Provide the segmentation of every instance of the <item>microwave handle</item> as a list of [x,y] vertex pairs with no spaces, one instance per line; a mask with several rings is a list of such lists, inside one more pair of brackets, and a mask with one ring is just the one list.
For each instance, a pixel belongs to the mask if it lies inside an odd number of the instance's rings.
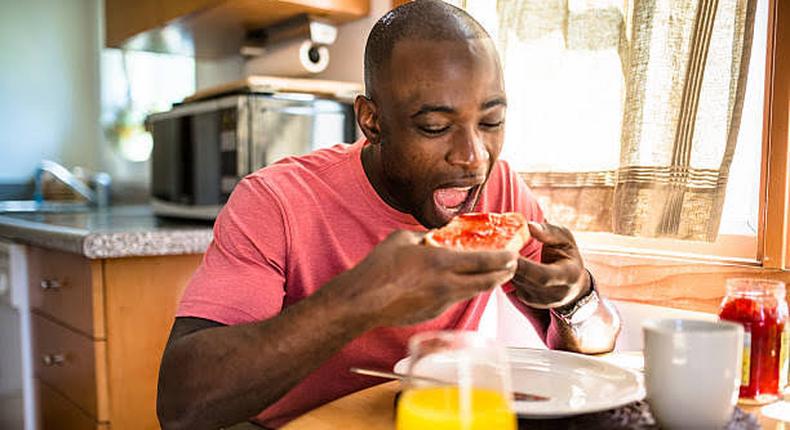
[[260,109],[261,113],[268,111],[287,114],[291,115],[306,116],[316,116],[316,114],[341,114],[345,113],[340,109],[336,110],[318,110],[313,107],[301,106],[287,106],[285,107],[265,107]]

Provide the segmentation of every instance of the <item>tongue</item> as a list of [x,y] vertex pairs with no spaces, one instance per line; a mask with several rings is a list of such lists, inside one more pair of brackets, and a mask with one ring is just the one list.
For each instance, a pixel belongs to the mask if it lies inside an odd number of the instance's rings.
[[440,189],[435,191],[434,195],[437,202],[441,205],[448,208],[453,208],[458,206],[462,204],[467,197],[468,193],[468,190],[460,189],[447,188],[445,189]]

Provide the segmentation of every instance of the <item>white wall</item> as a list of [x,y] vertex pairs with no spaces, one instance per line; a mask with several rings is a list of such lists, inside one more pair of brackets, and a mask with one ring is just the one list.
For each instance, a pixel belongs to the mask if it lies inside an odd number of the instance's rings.
[[101,159],[101,139],[99,123],[100,106],[99,101],[99,0],[0,0],[0,183],[22,182],[30,178],[38,161],[45,156],[70,166],[79,165],[98,169]]
[[331,80],[348,81],[363,83],[364,49],[368,34],[379,18],[391,9],[391,0],[371,0],[371,8],[370,15],[363,19],[345,24],[339,28],[337,41],[330,48],[330,63],[325,71],[317,75],[318,78]]

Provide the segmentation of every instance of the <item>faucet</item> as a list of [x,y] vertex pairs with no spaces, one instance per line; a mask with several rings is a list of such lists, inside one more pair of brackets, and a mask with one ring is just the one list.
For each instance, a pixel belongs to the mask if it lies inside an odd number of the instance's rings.
[[44,203],[43,186],[43,179],[44,173],[48,173],[89,202],[90,204],[99,208],[106,208],[109,204],[109,190],[111,182],[111,178],[109,174],[103,172],[99,172],[93,175],[92,182],[95,183],[95,190],[91,189],[88,185],[63,166],[51,160],[42,160],[39,164],[35,172],[34,179],[35,187],[33,199],[39,204]]

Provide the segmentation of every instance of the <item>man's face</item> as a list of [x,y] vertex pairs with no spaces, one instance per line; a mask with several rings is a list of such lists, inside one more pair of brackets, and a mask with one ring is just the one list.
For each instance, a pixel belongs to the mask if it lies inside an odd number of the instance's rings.
[[409,40],[400,42],[393,48],[389,72],[378,93],[376,102],[380,109],[382,179],[389,194],[403,211],[410,213],[425,226],[431,228],[444,225],[455,215],[471,211],[477,202],[483,185],[500,153],[503,141],[506,102],[500,66],[492,43],[487,39],[471,39],[464,41],[429,41]]

